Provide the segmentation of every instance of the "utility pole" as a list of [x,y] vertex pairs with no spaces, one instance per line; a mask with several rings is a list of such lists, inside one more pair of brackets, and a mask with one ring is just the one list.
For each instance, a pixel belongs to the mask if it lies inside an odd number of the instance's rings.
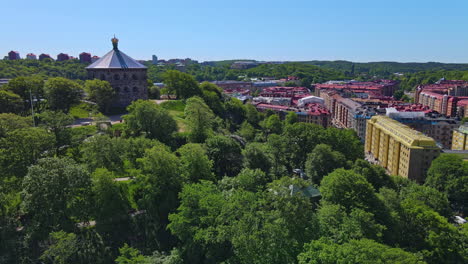
[[31,89],[29,89],[30,97],[31,110],[32,116],[33,127],[35,127],[34,111],[33,106],[32,96]]

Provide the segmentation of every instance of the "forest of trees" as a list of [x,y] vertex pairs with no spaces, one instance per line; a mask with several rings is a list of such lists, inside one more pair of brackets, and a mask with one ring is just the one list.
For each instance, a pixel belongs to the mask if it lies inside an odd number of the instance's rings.
[[[363,146],[354,131],[298,122],[292,113],[283,120],[271,112],[259,113],[254,107],[223,95],[220,88],[210,83],[199,84],[193,76],[175,71],[167,71],[162,77],[171,92],[178,95],[179,100],[159,104],[141,100],[132,103],[123,117],[124,122],[111,127],[93,126],[70,127],[72,120],[68,110],[79,100],[82,89],[87,89],[90,99],[97,101],[112,96],[105,82],[87,81],[84,85],[64,78],[50,78],[44,82],[36,76],[16,78],[2,90],[8,98],[18,98],[18,107],[1,108],[0,120],[0,263],[234,263],[464,263],[468,262],[468,225],[456,225],[451,218],[456,214],[466,215],[468,210],[468,166],[459,156],[443,154],[433,162],[424,185],[419,185],[405,178],[387,175],[383,169],[364,160]],[[39,99],[34,127],[28,111],[20,109],[31,89]]]

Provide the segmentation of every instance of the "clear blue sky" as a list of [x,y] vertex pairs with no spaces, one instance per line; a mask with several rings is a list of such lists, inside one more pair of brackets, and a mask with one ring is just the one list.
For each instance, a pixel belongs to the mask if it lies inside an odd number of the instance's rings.
[[101,56],[111,49],[110,37],[115,33],[120,40],[120,49],[136,59],[150,59],[152,53],[163,59],[188,57],[199,60],[245,59],[270,60],[311,60],[392,61],[413,61],[468,62],[468,0],[431,1],[433,0],[287,0],[283,1],[243,0],[230,1],[216,0],[183,1],[173,0],[136,0],[132,1],[84,0],[77,1],[57,0],[30,1],[20,0],[0,0],[2,28],[0,46],[0,55],[5,55],[11,50],[18,50],[23,58],[29,52],[50,54],[54,57],[61,52],[76,56],[83,51],[88,51],[95,55]]

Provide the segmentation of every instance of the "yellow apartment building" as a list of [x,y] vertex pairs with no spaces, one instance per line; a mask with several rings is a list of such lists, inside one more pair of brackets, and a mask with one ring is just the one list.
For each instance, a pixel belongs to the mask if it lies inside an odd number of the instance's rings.
[[452,145],[452,150],[467,150],[468,148],[468,136],[467,138],[468,132],[468,127],[466,126],[460,126],[459,128],[454,130],[453,132]]
[[376,163],[385,168],[389,174],[398,175],[421,182],[423,182],[427,171],[431,164],[432,160],[436,158],[440,153],[440,149],[433,139],[394,120],[386,116],[375,116],[367,121],[365,144],[365,151]]

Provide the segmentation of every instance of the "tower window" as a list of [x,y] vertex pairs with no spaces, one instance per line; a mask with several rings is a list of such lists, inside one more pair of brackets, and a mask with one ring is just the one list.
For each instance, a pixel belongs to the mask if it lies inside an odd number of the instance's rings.
[[137,87],[133,87],[133,93],[137,93],[138,92],[138,88]]
[[105,80],[106,79],[104,74],[101,74],[100,77],[101,80]]
[[125,87],[124,90],[125,93],[128,93],[129,92],[129,88],[127,87]]
[[114,80],[120,80],[120,75],[119,74],[115,74],[114,76]]
[[128,79],[128,77],[126,73],[123,74],[123,79],[126,80]]
[[118,94],[120,92],[120,88],[119,87],[115,87],[115,90]]
[[134,73],[132,76],[133,81],[134,80],[138,80],[138,78]]

